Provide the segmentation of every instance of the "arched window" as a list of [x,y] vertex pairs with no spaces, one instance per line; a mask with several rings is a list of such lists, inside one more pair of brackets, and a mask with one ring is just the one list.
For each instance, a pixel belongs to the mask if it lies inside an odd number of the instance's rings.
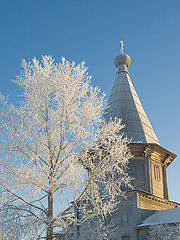
[[155,165],[154,166],[154,176],[155,180],[160,181],[160,170],[159,166]]

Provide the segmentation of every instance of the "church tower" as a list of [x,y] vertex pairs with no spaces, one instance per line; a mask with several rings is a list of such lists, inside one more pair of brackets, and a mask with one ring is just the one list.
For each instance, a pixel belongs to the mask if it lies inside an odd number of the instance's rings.
[[111,118],[122,118],[122,123],[126,125],[123,130],[124,134],[132,141],[129,146],[133,155],[133,159],[130,159],[128,172],[133,178],[132,183],[134,187],[133,191],[127,189],[127,199],[122,199],[117,210],[113,216],[115,222],[118,228],[118,235],[117,240],[122,239],[146,239],[138,237],[138,230],[136,227],[142,220],[153,213],[153,211],[166,209],[180,206],[180,204],[170,201],[169,202],[166,170],[167,168],[175,158],[175,154],[160,146],[159,142],[144,110],[129,76],[128,68],[131,63],[131,58],[123,52],[123,43],[121,40],[121,53],[114,58],[114,63],[117,68],[116,78],[109,97],[108,106],[104,115],[107,122]]

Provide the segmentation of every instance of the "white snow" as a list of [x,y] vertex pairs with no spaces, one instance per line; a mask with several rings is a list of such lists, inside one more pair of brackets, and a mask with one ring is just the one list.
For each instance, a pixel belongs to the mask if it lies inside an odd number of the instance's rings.
[[138,227],[151,226],[149,225],[161,224],[178,223],[180,223],[180,207],[176,208],[175,208],[164,210],[158,211],[153,214],[147,218],[141,223],[143,224],[138,225]]

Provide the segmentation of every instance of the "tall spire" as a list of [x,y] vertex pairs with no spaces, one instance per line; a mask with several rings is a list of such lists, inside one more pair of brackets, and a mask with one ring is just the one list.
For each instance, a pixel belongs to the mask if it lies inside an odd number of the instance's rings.
[[104,115],[104,117],[107,121],[111,118],[117,117],[122,119],[123,124],[125,124],[125,129],[123,129],[124,133],[134,142],[151,143],[155,143],[159,144],[158,140],[150,123],[140,101],[133,85],[129,76],[128,68],[131,63],[131,59],[128,55],[123,53],[124,44],[121,40],[121,53],[115,57],[114,62],[115,65],[118,69],[115,80],[114,85],[111,91],[108,103],[108,106]]

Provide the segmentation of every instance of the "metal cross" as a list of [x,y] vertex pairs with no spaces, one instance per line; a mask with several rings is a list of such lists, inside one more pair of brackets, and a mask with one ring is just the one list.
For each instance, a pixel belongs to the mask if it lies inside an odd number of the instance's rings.
[[124,46],[124,44],[122,40],[120,41],[121,47],[121,54],[123,54]]

